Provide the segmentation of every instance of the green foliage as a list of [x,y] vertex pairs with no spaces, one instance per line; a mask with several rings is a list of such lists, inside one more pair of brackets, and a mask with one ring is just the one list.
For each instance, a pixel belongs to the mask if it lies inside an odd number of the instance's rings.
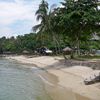
[[60,17],[58,22],[59,24],[59,26],[61,30],[61,34],[66,34],[66,36],[68,36],[70,43],[71,46],[75,48],[77,48],[78,52],[79,55],[79,53],[81,44],[84,42],[85,43],[91,39],[91,35],[96,32],[100,32],[100,23],[99,25],[100,21],[100,10],[98,8],[98,2],[94,0],[76,0],[78,1],[74,0],[63,0],[65,1],[61,3],[63,6],[63,8],[59,8],[57,15],[58,16]]
[[99,42],[100,44],[100,41],[91,41],[91,39],[94,33],[96,33],[100,38],[100,9],[98,9],[99,4],[100,6],[100,2],[97,1],[99,0],[65,0],[62,2],[61,3],[63,7],[55,7],[55,5],[51,5],[53,6],[50,8],[47,2],[48,1],[42,0],[37,11],[36,12],[37,20],[41,22],[40,23],[32,28],[36,33],[25,34],[24,36],[17,36],[15,39],[14,37],[8,38],[4,37],[0,38],[0,52],[4,51],[4,52],[8,51],[16,53],[22,52],[25,50],[32,52],[37,48],[40,48],[41,46],[45,46],[51,49],[52,49],[58,53],[59,52],[61,52],[61,49],[67,46],[68,46],[74,49],[77,49],[77,53],[80,54],[80,49],[90,50],[91,49],[100,49]]
[[48,14],[48,3],[44,0],[42,0],[41,5],[40,3],[39,8],[36,12],[37,20],[39,21],[40,20],[41,21],[40,24],[37,25],[33,27],[33,31],[36,31],[34,32],[38,31],[38,34],[40,32],[44,32],[48,29],[47,28]]

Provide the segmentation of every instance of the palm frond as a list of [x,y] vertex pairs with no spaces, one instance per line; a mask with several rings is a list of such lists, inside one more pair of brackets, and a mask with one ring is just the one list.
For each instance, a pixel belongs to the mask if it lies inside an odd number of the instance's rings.
[[43,19],[43,15],[38,15],[36,19],[38,21]]
[[62,2],[60,2],[62,6],[66,6],[66,3]]
[[50,11],[51,12],[53,12],[57,6],[58,5],[54,4],[52,6],[51,4]]
[[32,27],[32,29],[35,33],[37,31],[41,28],[41,24],[37,24],[39,25],[34,25],[36,26]]
[[40,14],[42,12],[40,11],[42,10],[38,9],[35,14],[36,15]]

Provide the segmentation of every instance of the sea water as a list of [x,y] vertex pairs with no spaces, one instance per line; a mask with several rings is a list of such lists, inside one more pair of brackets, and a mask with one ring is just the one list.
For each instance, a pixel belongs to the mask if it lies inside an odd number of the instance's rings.
[[17,63],[13,61],[11,61],[4,59],[0,58],[0,100],[51,100],[50,96],[49,96],[45,90],[44,84],[42,80],[40,78],[36,73],[36,70],[35,72],[33,68],[32,71],[29,67],[28,69],[29,65],[25,65]]

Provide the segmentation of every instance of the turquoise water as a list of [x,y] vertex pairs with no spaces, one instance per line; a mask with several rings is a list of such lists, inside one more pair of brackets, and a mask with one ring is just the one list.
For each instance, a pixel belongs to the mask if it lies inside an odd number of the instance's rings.
[[0,58],[0,100],[51,100],[49,96],[47,94],[45,90],[43,82],[36,73],[37,72],[33,70],[35,69],[30,70],[32,69],[26,68],[28,65],[26,65],[18,64],[18,63],[3,59]]

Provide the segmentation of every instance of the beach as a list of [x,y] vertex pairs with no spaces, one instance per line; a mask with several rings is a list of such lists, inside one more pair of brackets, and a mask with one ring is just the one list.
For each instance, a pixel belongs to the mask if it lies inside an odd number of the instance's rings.
[[[84,83],[84,79],[87,78],[89,79],[90,77],[93,78],[95,73],[97,76],[100,71],[100,70],[94,70],[90,67],[86,66],[83,66],[82,63],[76,65],[70,66],[66,64],[66,61],[64,64],[63,57],[53,57],[49,56],[31,57],[25,56],[21,55],[23,56],[7,56],[6,58],[10,60],[14,60],[19,62],[19,63],[35,65],[37,67],[43,70],[44,70],[45,73],[41,73],[40,76],[43,81],[44,81],[46,90],[47,90],[47,93],[50,94],[51,98],[54,100],[100,100],[100,83],[97,83],[89,85],[85,85]],[[92,60],[91,62],[93,62]]]

